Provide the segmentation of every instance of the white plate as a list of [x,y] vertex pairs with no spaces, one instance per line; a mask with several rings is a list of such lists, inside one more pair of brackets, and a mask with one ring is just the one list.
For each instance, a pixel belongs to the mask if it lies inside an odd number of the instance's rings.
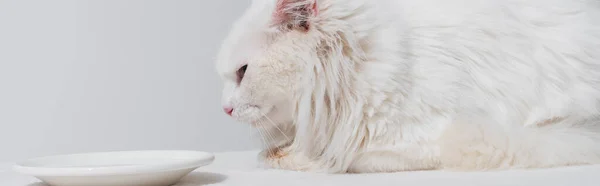
[[36,177],[49,185],[58,186],[165,186],[175,184],[183,177],[199,167],[210,164],[214,159],[214,155],[206,152],[188,151],[127,151],[123,152],[107,152],[65,155],[44,157],[32,159],[18,163],[13,167],[18,172]]

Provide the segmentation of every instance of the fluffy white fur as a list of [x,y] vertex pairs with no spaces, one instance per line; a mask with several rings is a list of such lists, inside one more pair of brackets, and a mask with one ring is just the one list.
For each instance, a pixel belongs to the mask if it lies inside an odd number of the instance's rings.
[[[252,123],[266,136],[265,164],[275,168],[336,173],[353,172],[359,173],[441,169],[466,170],[481,170],[519,168],[536,168],[600,163],[600,1],[596,0],[253,0],[252,4],[234,25],[218,56],[217,68],[224,81],[223,104],[234,109],[232,116],[241,122]],[[248,65],[241,79],[238,68]]]

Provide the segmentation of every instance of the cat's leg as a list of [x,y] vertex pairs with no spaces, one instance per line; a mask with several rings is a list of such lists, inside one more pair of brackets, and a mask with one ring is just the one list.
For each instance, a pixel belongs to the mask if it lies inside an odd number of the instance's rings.
[[349,173],[369,173],[390,172],[409,171],[438,169],[440,167],[440,163],[435,152],[434,152],[432,148],[420,148],[415,146],[407,148],[405,147],[390,149],[385,149],[369,150],[358,155],[354,160],[348,170]]

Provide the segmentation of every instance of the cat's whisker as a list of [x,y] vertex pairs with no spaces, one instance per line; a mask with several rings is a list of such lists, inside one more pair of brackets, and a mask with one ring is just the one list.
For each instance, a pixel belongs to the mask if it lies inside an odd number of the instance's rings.
[[269,129],[265,128],[265,133],[266,133],[269,140],[268,146],[269,145],[276,139]]
[[[270,144],[269,141],[272,141],[272,137],[270,137],[270,135],[267,129],[263,127],[257,127],[257,129],[263,138],[263,149],[268,150],[266,151],[270,154],[272,154],[274,153],[274,149],[271,148],[269,144]],[[264,121],[259,121],[259,126],[264,126]],[[263,130],[264,128],[264,131],[260,131]]]
[[[261,149],[265,149],[264,138],[261,132],[259,131],[257,131],[258,135],[259,139],[260,137],[260,143],[259,141],[260,147]],[[252,133],[254,134],[250,136],[251,140],[255,140],[254,139],[256,136],[256,132],[251,131],[254,130],[259,130],[254,128],[249,128],[250,133]]]
[[285,134],[286,133],[282,131],[276,123],[269,118],[266,114],[262,113],[263,117],[265,117],[279,132],[285,137],[287,141],[290,141],[290,138]]
[[268,147],[265,137],[266,136],[262,133],[260,128],[255,129],[257,130],[260,136],[262,142],[261,145],[262,147],[268,149]]

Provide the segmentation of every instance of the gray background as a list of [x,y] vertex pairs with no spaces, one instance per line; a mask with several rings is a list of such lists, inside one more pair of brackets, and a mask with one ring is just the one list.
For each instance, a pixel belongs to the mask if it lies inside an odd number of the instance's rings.
[[31,157],[65,153],[122,150],[171,149],[217,151],[249,150],[257,147],[257,139],[251,138],[251,129],[246,125],[235,122],[222,113],[220,101],[221,82],[215,70],[214,61],[220,42],[225,36],[234,19],[250,4],[249,0],[0,0],[0,161],[13,161]]

